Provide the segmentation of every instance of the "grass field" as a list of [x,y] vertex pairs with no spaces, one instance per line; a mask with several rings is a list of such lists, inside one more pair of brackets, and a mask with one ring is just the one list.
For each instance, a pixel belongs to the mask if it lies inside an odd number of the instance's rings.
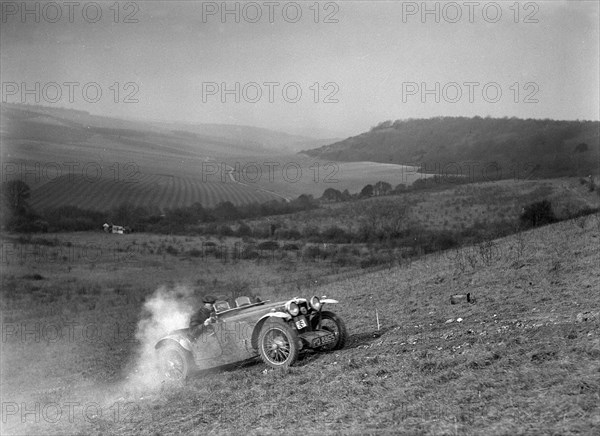
[[[178,238],[143,235],[63,234],[24,244],[13,238],[3,240],[2,309],[2,434],[123,434],[140,433],[279,434],[285,432],[373,434],[594,434],[600,424],[600,279],[599,262],[600,216],[590,215],[493,241],[493,250],[485,255],[469,247],[430,255],[403,266],[371,272],[347,272],[334,277],[325,265],[245,261],[235,263],[168,255],[167,246],[199,246],[201,238]],[[136,361],[141,344],[135,333],[149,316],[144,306],[160,287],[184,307],[191,307],[199,292],[241,291],[277,299],[295,295],[326,295],[341,300],[335,309],[346,321],[351,336],[346,349],[328,354],[308,354],[287,371],[271,371],[260,363],[199,374],[185,385],[156,384],[151,388],[142,383]],[[450,294],[470,292],[477,298],[474,305],[449,305]],[[49,250],[35,257],[32,243]]]

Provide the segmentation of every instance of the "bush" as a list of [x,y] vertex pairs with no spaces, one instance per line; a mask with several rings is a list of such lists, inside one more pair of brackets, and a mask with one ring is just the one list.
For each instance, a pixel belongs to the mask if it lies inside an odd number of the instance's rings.
[[525,207],[523,212],[520,217],[520,222],[526,227],[536,227],[555,222],[556,220],[550,201],[546,200],[533,203]]
[[188,255],[192,257],[201,257],[202,255],[202,251],[198,249],[195,248],[188,251]]
[[279,248],[279,243],[276,241],[265,241],[258,244],[258,249],[261,250],[267,250],[271,251],[280,249]]
[[456,247],[456,246],[461,245],[457,239],[456,235],[449,231],[445,230],[446,231],[441,231],[436,233],[433,246],[439,250],[445,250]]
[[168,254],[172,255],[176,255],[180,252],[176,248],[171,245],[169,245],[165,250]]
[[242,250],[240,258],[248,260],[253,260],[259,258],[260,256],[253,245],[247,245]]
[[[61,244],[60,240],[56,237],[51,239],[42,237],[38,238],[26,238],[22,236],[18,238],[18,242],[22,244],[28,243],[37,245],[53,247],[60,246]],[[66,246],[69,246],[67,242]]]
[[306,239],[310,241],[319,241],[321,236],[318,227],[311,225],[305,226],[302,232],[302,236]]
[[302,238],[302,234],[297,230],[292,228],[293,229],[280,229],[276,230],[275,235],[277,239],[290,240],[298,240]]
[[327,252],[323,250],[318,246],[314,245],[310,245],[305,247],[302,255],[304,259],[307,259],[311,261],[315,261],[317,258],[324,259],[327,257]]
[[334,225],[328,228],[322,232],[322,240],[327,241],[338,243],[347,243],[352,241],[352,236],[345,231],[345,230],[338,227]]
[[230,226],[226,225],[221,225],[223,226],[220,226],[218,231],[218,235],[225,237],[226,236],[232,236],[235,234],[234,233]]
[[241,223],[238,228],[236,232],[236,235],[240,237],[244,237],[251,236],[252,234],[252,229],[247,224],[243,223]]
[[334,260],[335,264],[341,267],[351,266],[356,265],[357,261],[357,258],[356,258],[351,255],[347,253],[341,253],[336,256],[335,256]]

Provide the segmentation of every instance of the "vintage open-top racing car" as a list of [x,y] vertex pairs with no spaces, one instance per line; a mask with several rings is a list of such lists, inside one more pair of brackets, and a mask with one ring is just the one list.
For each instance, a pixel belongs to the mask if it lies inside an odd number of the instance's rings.
[[197,330],[187,328],[174,331],[158,341],[155,347],[158,353],[158,361],[161,373],[165,377],[171,379],[185,379],[193,369],[206,369],[244,361],[259,356],[268,365],[274,368],[291,366],[297,359],[301,350],[310,349],[322,351],[336,350],[344,347],[347,337],[346,327],[342,319],[332,312],[322,310],[325,304],[339,303],[336,300],[314,296],[309,300],[297,297],[287,301],[273,303],[266,301],[252,303],[247,296],[236,299],[236,308],[230,308],[228,302],[215,302],[215,315],[212,323]]

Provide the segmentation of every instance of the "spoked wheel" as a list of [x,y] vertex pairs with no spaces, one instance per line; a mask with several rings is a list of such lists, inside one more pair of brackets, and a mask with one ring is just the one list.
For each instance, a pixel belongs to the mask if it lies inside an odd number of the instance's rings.
[[178,345],[166,345],[159,350],[159,361],[161,376],[168,380],[179,381],[186,379],[190,373],[191,365],[191,360],[188,352]]
[[258,341],[260,357],[266,364],[274,368],[288,367],[294,363],[298,358],[299,353],[298,336],[297,332],[282,321],[278,319],[266,321],[261,330]]
[[[319,350],[326,351],[338,350],[344,347],[347,340],[347,330],[344,321],[333,312],[323,311],[321,314],[321,330],[325,330],[333,333],[336,337],[335,341],[319,347]],[[313,328],[316,329],[320,318],[316,315],[313,319]]]

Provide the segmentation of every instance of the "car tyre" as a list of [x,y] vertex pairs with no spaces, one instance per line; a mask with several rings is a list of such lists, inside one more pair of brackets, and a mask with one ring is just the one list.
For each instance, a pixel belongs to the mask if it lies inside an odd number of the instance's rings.
[[[327,311],[322,311],[320,316],[321,322],[321,329],[329,331],[336,335],[336,341],[318,348],[319,350],[326,351],[330,351],[342,349],[346,344],[348,336],[347,329],[343,320],[333,312]],[[319,320],[319,316],[318,315],[313,318],[313,329],[317,328]]]
[[161,376],[165,379],[171,381],[184,381],[190,374],[193,363],[189,352],[176,344],[169,344],[159,348],[159,364]]
[[262,327],[259,335],[258,344],[259,354],[264,363],[273,368],[285,368],[291,366],[297,361],[299,354],[299,337],[297,331],[280,319],[268,319]]

